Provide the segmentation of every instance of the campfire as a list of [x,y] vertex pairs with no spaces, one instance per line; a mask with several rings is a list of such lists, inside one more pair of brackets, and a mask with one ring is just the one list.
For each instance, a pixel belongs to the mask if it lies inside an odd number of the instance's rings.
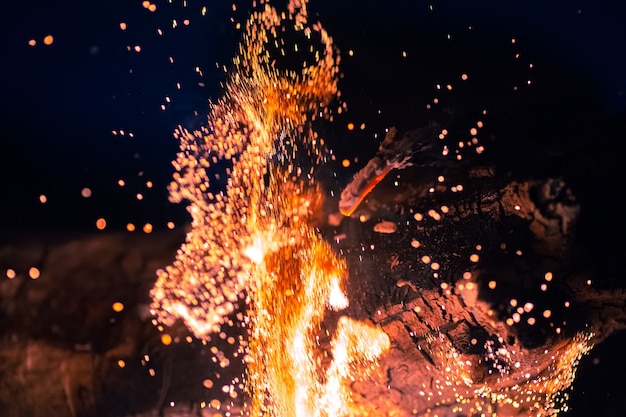
[[[48,239],[19,235],[0,248],[2,314],[8,316],[5,341],[0,345],[1,403],[9,417],[54,415],[72,417],[111,415],[298,417],[387,416],[553,416],[567,412],[580,363],[594,348],[626,324],[624,285],[599,282],[603,271],[593,258],[594,250],[580,236],[580,224],[589,221],[589,190],[561,172],[571,154],[537,147],[513,147],[502,126],[510,121],[497,106],[461,103],[476,96],[471,71],[443,75],[417,118],[374,128],[375,147],[333,137],[348,108],[341,91],[342,59],[355,55],[353,49],[340,50],[320,13],[311,13],[309,0],[257,1],[246,21],[234,25],[242,36],[231,65],[226,67],[222,92],[197,128],[181,121],[174,134],[178,148],[168,189],[170,203],[185,205],[190,223],[182,225],[169,221],[163,231],[149,222],[128,224],[117,232],[99,215],[93,235]],[[344,124],[350,135],[366,132],[369,120]],[[98,192],[84,186],[80,196],[87,200]],[[160,6],[144,1],[146,12],[155,13]],[[120,129],[113,136],[134,137]],[[130,53],[140,53],[141,46],[128,47]],[[50,197],[40,194],[40,204],[47,204]],[[47,47],[59,41],[50,35]]]

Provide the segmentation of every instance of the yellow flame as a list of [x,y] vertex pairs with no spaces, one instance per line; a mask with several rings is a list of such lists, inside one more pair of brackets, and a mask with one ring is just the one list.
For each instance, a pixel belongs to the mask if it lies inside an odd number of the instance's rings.
[[386,334],[376,327],[350,319],[342,316],[338,323],[337,334],[332,344],[334,358],[327,372],[327,378],[321,400],[322,407],[326,416],[341,416],[358,414],[361,410],[352,406],[350,393],[346,383],[352,379],[362,378],[366,376],[381,355],[389,349],[390,341]]

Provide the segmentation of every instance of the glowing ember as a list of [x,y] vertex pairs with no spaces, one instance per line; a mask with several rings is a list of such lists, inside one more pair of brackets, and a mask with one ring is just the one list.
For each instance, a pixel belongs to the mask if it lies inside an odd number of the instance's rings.
[[[181,318],[198,337],[207,339],[229,322],[229,315],[247,305],[249,336],[247,343],[247,387],[251,398],[250,415],[313,416],[337,415],[336,410],[347,412],[349,397],[345,389],[336,389],[346,380],[362,376],[389,345],[388,338],[380,329],[346,319],[340,320],[333,344],[333,362],[326,371],[315,357],[316,338],[327,308],[342,309],[349,303],[341,288],[347,272],[345,265],[311,226],[311,214],[319,210],[321,201],[314,175],[315,165],[327,161],[323,143],[311,129],[310,123],[316,115],[328,115],[328,105],[337,93],[337,61],[332,40],[319,24],[308,25],[306,2],[291,0],[286,13],[280,14],[268,5],[251,16],[223,98],[212,106],[206,127],[194,132],[179,128],[175,135],[180,141],[180,151],[174,163],[177,170],[169,191],[173,201],[188,200],[193,225],[173,264],[160,273],[152,292],[154,312],[166,326]],[[314,62],[299,72],[276,69],[268,46],[276,44],[278,28],[289,26],[313,45],[312,37],[319,39],[322,49],[314,53]],[[215,190],[210,183],[209,168],[232,162],[226,191]]]
[[431,151],[435,132],[433,128],[424,129],[416,138],[412,135],[400,133],[393,127],[388,132],[375,157],[370,160],[367,165],[358,172],[354,179],[342,193],[339,208],[342,214],[349,216],[353,213],[366,196],[373,190],[375,186],[389,174],[393,169],[401,169],[413,164],[412,157],[417,153]]

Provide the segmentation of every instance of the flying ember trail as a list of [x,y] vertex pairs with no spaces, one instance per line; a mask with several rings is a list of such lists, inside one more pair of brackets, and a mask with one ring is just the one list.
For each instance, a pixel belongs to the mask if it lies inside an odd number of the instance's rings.
[[[315,118],[329,115],[329,105],[337,94],[338,57],[330,37],[320,24],[309,24],[305,1],[291,0],[282,14],[265,2],[247,20],[244,36],[222,98],[212,105],[206,126],[194,132],[179,127],[175,134],[181,145],[174,164],[177,171],[169,188],[172,201],[188,200],[193,225],[173,264],[160,272],[152,293],[152,310],[162,324],[169,325],[181,318],[197,337],[210,339],[210,334],[220,332],[235,312],[244,310],[247,317],[237,316],[248,326],[246,387],[250,397],[249,414],[253,416],[334,416],[359,414],[350,403],[350,395],[343,383],[366,375],[389,345],[388,336],[377,327],[344,317],[339,320],[332,342],[332,363],[322,367],[315,353],[317,335],[327,309],[341,310],[349,304],[342,287],[347,273],[345,262],[337,256],[312,226],[312,214],[320,209],[322,194],[315,179],[315,167],[327,160],[323,140],[312,130],[311,123]],[[314,62],[304,63],[298,71],[277,69],[271,51],[273,47],[283,53],[287,47],[280,35],[287,27],[309,44],[288,46],[308,49]],[[212,167],[225,167],[229,176],[225,192],[216,190],[209,178]]]

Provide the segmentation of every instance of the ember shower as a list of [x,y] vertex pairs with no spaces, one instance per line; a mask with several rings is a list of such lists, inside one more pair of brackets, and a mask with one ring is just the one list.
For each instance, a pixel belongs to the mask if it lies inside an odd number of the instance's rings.
[[[313,118],[328,116],[328,106],[337,93],[337,59],[330,36],[319,24],[309,24],[305,2],[291,1],[286,12],[280,13],[267,4],[251,16],[223,98],[213,106],[206,127],[194,132],[179,129],[176,133],[181,145],[175,164],[177,172],[170,188],[172,200],[189,200],[193,226],[174,263],[161,273],[152,293],[154,310],[165,325],[181,317],[200,339],[220,330],[240,303],[247,303],[246,317],[239,316],[250,328],[246,342],[247,388],[251,398],[250,415],[321,416],[349,413],[349,393],[341,386],[344,380],[364,376],[389,343],[385,334],[375,327],[343,317],[339,321],[333,343],[334,362],[324,371],[314,357],[315,339],[326,309],[343,309],[348,303],[342,288],[346,273],[345,264],[310,225],[310,218],[321,203],[315,178],[315,166],[327,159],[323,142],[310,127]],[[275,70],[268,48],[308,48],[314,45],[282,45],[279,30],[287,24],[310,40],[314,36],[320,39],[322,50],[312,53],[315,62],[305,64],[300,72]],[[207,171],[221,160],[233,161],[226,193],[212,193]]]
[[[291,0],[284,12],[262,3],[247,21],[242,42],[222,98],[213,104],[205,126],[192,132],[181,127],[174,133],[181,146],[174,164],[176,172],[169,189],[172,202],[188,201],[192,227],[173,264],[161,271],[152,292],[154,313],[165,327],[181,318],[197,337],[210,340],[212,334],[226,334],[235,320],[248,328],[247,337],[238,341],[247,365],[245,394],[250,402],[245,412],[252,416],[324,416],[405,414],[400,408],[380,411],[352,399],[347,383],[366,378],[393,344],[381,327],[344,316],[337,320],[330,344],[330,364],[322,364],[316,337],[325,330],[321,328],[327,310],[343,311],[351,301],[345,296],[346,263],[315,229],[314,214],[320,211],[323,203],[316,169],[329,159],[323,140],[313,129],[312,122],[319,118],[332,118],[331,105],[336,98],[339,57],[328,32],[318,23],[309,22],[306,1]],[[446,376],[446,383],[459,388],[453,398],[442,399],[442,403],[458,402],[458,412],[474,413],[476,403],[519,407],[522,395],[536,404],[528,406],[538,415],[554,414],[554,396],[571,384],[573,376],[569,371],[589,348],[589,335],[579,334],[551,368],[551,373],[497,388],[475,383],[470,373],[471,364],[440,336],[434,333],[429,341],[430,354]],[[311,59],[301,64],[301,70],[280,70],[275,66],[276,52],[306,50]],[[405,167],[405,162],[387,165],[371,177],[360,178],[364,192],[355,192],[357,204],[391,169]],[[216,191],[209,178],[212,167],[229,165],[226,191]],[[490,359],[505,357],[512,363],[526,358],[520,350],[492,349]],[[285,28],[299,35],[302,43],[287,44],[282,34]],[[356,207],[352,205],[343,213],[350,216]],[[483,148],[477,142],[468,144],[478,150]],[[444,155],[457,153],[445,147]],[[224,387],[232,393],[237,387]],[[445,138],[446,128],[438,134]]]

